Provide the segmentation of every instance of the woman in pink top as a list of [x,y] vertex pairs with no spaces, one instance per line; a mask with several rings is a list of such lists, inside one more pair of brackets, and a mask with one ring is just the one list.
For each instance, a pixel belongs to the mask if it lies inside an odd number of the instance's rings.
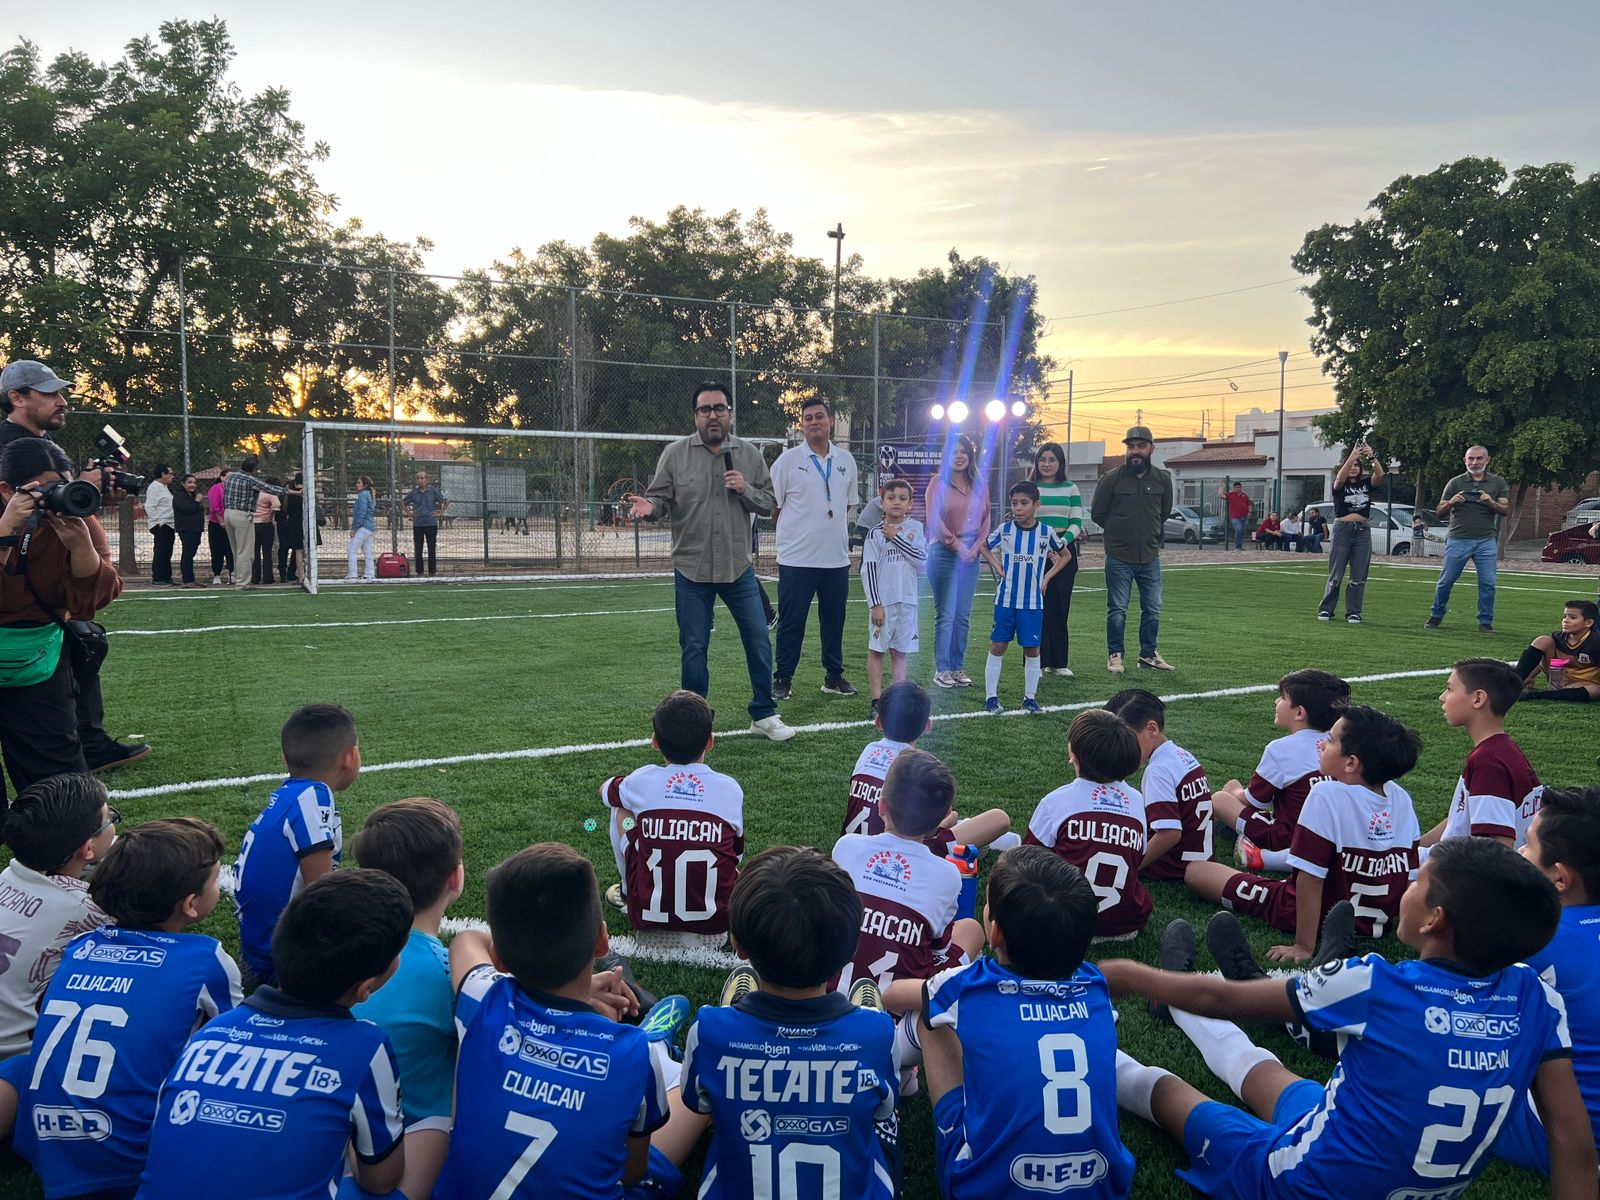
[[228,473],[225,469],[207,492],[207,509],[208,513],[207,534],[211,563],[211,585],[229,585],[236,570],[233,552],[223,524],[223,503],[224,481]]
[[[273,575],[273,556],[275,533],[275,516],[281,507],[281,501],[278,496],[262,490],[257,495],[256,507],[252,518],[255,529],[255,551],[251,577],[251,583],[270,585],[275,583]],[[265,482],[275,485],[281,485],[281,480],[276,477],[268,477]]]
[[966,653],[972,608],[979,571],[978,552],[991,527],[986,490],[977,487],[976,448],[966,434],[960,434],[948,465],[929,483],[926,493],[928,575],[933,591],[936,612],[934,645],[936,669],[935,683],[943,688],[970,687],[974,683],[962,668]]

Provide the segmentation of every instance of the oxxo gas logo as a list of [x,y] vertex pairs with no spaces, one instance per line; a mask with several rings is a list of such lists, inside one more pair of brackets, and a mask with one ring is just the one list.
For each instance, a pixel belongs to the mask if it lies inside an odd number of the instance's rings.
[[1430,1033],[1476,1039],[1501,1041],[1516,1038],[1520,1032],[1520,1017],[1447,1010],[1440,1007],[1429,1007],[1424,1013],[1425,1025]]
[[1107,1160],[1098,1150],[1071,1154],[1051,1155],[1023,1155],[1011,1160],[1010,1175],[1013,1183],[1024,1190],[1049,1193],[1059,1193],[1091,1186],[1104,1179],[1107,1173]]

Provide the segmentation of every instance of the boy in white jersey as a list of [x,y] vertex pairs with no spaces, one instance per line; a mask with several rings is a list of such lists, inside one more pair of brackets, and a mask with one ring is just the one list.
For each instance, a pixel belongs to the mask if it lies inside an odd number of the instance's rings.
[[[1204,769],[1192,754],[1167,737],[1164,730],[1165,703],[1144,689],[1127,689],[1112,697],[1104,707],[1119,716],[1137,735],[1145,768],[1138,787],[1145,801],[1149,840],[1140,874],[1146,880],[1181,880],[1188,862],[1209,860],[1213,853],[1212,791]],[[1176,818],[1178,829],[1168,824]]]
[[[1245,1200],[1320,1200],[1332,1196],[1446,1199],[1461,1196],[1487,1164],[1496,1135],[1531,1093],[1545,1126],[1555,1197],[1593,1197],[1597,1165],[1594,1141],[1573,1074],[1571,1044],[1560,996],[1520,962],[1548,940],[1558,924],[1559,905],[1550,883],[1518,855],[1489,839],[1463,837],[1441,843],[1404,894],[1398,936],[1420,956],[1393,966],[1376,954],[1328,961],[1302,976],[1239,982],[1117,960],[1099,964],[1114,997],[1136,992],[1164,1005],[1210,1067],[1252,1111],[1211,1100],[1181,1078],[1118,1053],[1118,1104],[1183,1141],[1191,1166],[1179,1174],[1204,1195]],[[1347,1040],[1327,1087],[1294,1075],[1271,1053],[1254,1045],[1233,1021],[1295,1022]]]
[[1323,778],[1319,765],[1320,745],[1349,700],[1350,688],[1344,680],[1326,671],[1303,668],[1280,679],[1273,724],[1290,732],[1267,746],[1248,786],[1232,778],[1213,794],[1214,820],[1219,830],[1238,833],[1237,862],[1251,870],[1288,871],[1288,853],[1301,807],[1312,786]]
[[927,559],[926,535],[920,522],[909,517],[913,493],[908,480],[894,479],[884,483],[881,495],[883,521],[866,534],[859,573],[870,610],[867,669],[872,715],[877,716],[882,689],[883,661],[886,652],[890,657],[892,681],[898,682],[906,679],[907,655],[919,649],[918,602],[920,573]]
[[1039,489],[1032,481],[1019,481],[1008,490],[1012,517],[991,533],[980,552],[998,578],[990,650],[985,669],[986,711],[997,714],[1004,711],[997,694],[1003,658],[1013,637],[1024,649],[1024,711],[1035,713],[1043,711],[1035,698],[1041,671],[1039,659],[1043,625],[1043,595],[1048,581],[1066,565],[1065,544],[1056,531],[1037,520]]
[[1467,835],[1492,837],[1515,850],[1525,842],[1527,828],[1538,809],[1543,788],[1524,753],[1505,731],[1505,715],[1521,694],[1522,682],[1515,670],[1503,661],[1490,658],[1470,658],[1455,663],[1440,699],[1441,708],[1447,724],[1466,729],[1474,744],[1465,761],[1446,818],[1420,838],[1421,856],[1425,859],[1431,847],[1444,838]]
[[1305,961],[1312,958],[1319,929],[1329,909],[1343,899],[1354,904],[1357,936],[1380,937],[1398,912],[1400,900],[1417,865],[1419,829],[1411,798],[1396,780],[1414,767],[1422,745],[1416,733],[1388,714],[1364,705],[1347,708],[1324,739],[1319,763],[1325,779],[1312,788],[1301,811],[1288,857],[1294,875],[1289,879],[1270,879],[1236,870],[1215,862],[1190,862],[1185,871],[1185,884],[1201,896],[1237,912],[1249,913],[1296,937],[1293,945],[1271,947],[1267,956],[1278,961]]
[[611,777],[600,788],[601,799],[615,811],[611,824],[611,840],[621,882],[607,889],[606,900],[627,914],[635,930],[673,933],[721,945],[728,929],[727,906],[744,849],[742,790],[737,782],[705,765],[705,758],[714,745],[711,708],[700,694],[681,690],[664,697],[652,714],[653,746],[663,755],[664,765],[640,767],[626,776]]

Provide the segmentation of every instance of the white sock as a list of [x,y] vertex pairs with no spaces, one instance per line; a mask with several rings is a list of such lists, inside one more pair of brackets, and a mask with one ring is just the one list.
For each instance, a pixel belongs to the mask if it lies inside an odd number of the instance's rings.
[[1022,845],[1022,837],[1014,831],[1008,831],[992,841],[985,849],[999,853],[1003,853]]
[[650,1056],[658,1063],[665,1086],[669,1089],[678,1088],[681,1077],[682,1067],[680,1063],[674,1060],[665,1042],[650,1043],[649,1050]]
[[1035,698],[1042,671],[1041,662],[1038,657],[1029,658],[1025,657],[1024,662],[1025,690],[1025,698],[1031,699]]
[[896,1021],[894,1044],[895,1058],[902,1071],[922,1064],[923,1056],[918,1029],[919,1013],[914,1011],[905,1014]]
[[1153,1091],[1161,1079],[1171,1073],[1161,1068],[1143,1065],[1120,1049],[1116,1051],[1115,1068],[1117,1101],[1120,1107],[1146,1120],[1153,1121],[1152,1105]]
[[987,657],[985,671],[986,697],[998,696],[998,687],[1004,656],[998,656],[991,654]]
[[1286,849],[1282,850],[1271,850],[1261,849],[1264,869],[1276,872],[1288,872],[1292,869],[1289,864],[1290,851]]
[[1208,1068],[1226,1083],[1236,1095],[1242,1097],[1243,1080],[1253,1068],[1263,1062],[1278,1061],[1272,1053],[1255,1045],[1237,1025],[1223,1020],[1203,1017],[1172,1007],[1170,1011],[1174,1022],[1199,1050]]

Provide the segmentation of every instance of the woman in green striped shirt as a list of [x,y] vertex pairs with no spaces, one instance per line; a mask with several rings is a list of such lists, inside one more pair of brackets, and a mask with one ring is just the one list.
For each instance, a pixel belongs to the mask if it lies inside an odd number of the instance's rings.
[[1031,478],[1040,491],[1039,519],[1058,532],[1067,543],[1068,563],[1052,577],[1045,591],[1040,663],[1044,672],[1066,677],[1074,675],[1068,664],[1068,619],[1077,570],[1085,511],[1079,489],[1066,478],[1066,454],[1060,443],[1046,443],[1037,452]]

